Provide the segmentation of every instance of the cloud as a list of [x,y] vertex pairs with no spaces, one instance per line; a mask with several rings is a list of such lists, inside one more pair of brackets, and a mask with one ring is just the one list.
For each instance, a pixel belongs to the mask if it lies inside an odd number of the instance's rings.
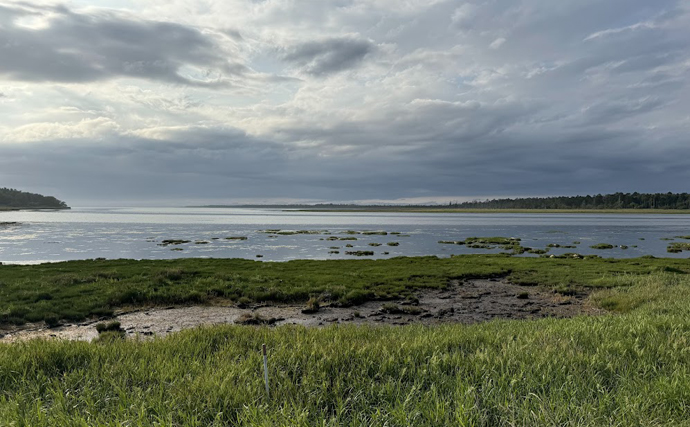
[[13,8],[3,7],[0,12],[10,17],[0,29],[0,75],[10,80],[39,82],[88,83],[120,77],[129,77],[188,85],[211,86],[224,84],[227,76],[240,75],[249,71],[247,67],[231,55],[215,40],[195,28],[175,23],[144,20],[127,13],[104,10],[93,10],[82,12],[73,11],[64,6],[56,7],[24,5]]
[[303,72],[316,76],[323,76],[353,68],[360,64],[363,59],[375,49],[373,43],[368,40],[345,37],[302,43],[288,48],[282,59],[299,67]]
[[593,40],[598,38],[602,38],[622,33],[655,28],[654,24],[646,22],[644,22],[620,28],[616,28],[598,31],[586,37],[583,41],[588,41]]
[[[20,52],[0,42],[0,91],[8,96],[0,100],[0,182],[39,191],[46,181],[62,187],[70,199],[170,199],[297,198],[331,200],[470,197],[588,193],[615,191],[683,191],[688,178],[690,117],[690,7],[678,0],[561,0],[532,0],[480,2],[357,0],[282,2],[155,0],[128,4],[128,10],[42,6],[0,0],[0,37],[11,37],[33,48]],[[140,60],[142,67],[122,67]]]
[[492,49],[499,49],[506,41],[506,39],[501,37],[493,41],[489,46]]
[[23,142],[53,140],[68,139],[66,140],[88,138],[92,140],[99,139],[106,135],[117,134],[121,127],[111,119],[104,117],[99,117],[92,119],[84,119],[78,122],[73,122],[35,123],[14,128],[8,133],[3,136],[2,141],[7,142]]
[[[274,198],[287,197],[323,200],[353,200],[383,197],[389,199],[406,197],[479,196],[514,194],[558,194],[563,192],[650,191],[660,191],[659,182],[670,182],[663,189],[679,191],[690,176],[684,161],[690,154],[688,145],[661,150],[630,144],[631,138],[646,139],[651,133],[636,137],[635,132],[610,132],[554,129],[547,135],[540,136],[517,129],[511,132],[456,133],[450,126],[433,134],[433,143],[422,133],[409,137],[408,143],[418,140],[400,150],[372,147],[360,156],[357,152],[330,157],[308,147],[299,147],[249,135],[240,130],[226,127],[198,127],[158,130],[155,140],[141,135],[106,136],[96,145],[89,138],[0,145],[0,176],[7,185],[23,184],[35,188],[48,184],[60,188],[64,198],[105,202],[116,200],[147,201],[158,199],[217,199],[228,200],[257,197]],[[449,114],[475,106],[431,105],[424,103],[424,119],[440,113]],[[390,138],[402,137],[410,128],[401,125]],[[333,138],[345,129],[333,129]]]

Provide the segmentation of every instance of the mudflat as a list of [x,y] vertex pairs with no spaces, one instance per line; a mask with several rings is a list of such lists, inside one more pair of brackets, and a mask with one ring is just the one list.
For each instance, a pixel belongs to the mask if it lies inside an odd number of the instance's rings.
[[[141,337],[165,336],[170,333],[206,325],[229,324],[257,324],[278,325],[295,324],[314,327],[336,324],[405,325],[419,323],[428,325],[453,323],[469,324],[499,319],[534,319],[547,317],[562,318],[585,314],[598,314],[604,312],[588,303],[589,289],[573,290],[570,295],[564,295],[540,286],[523,286],[511,283],[505,279],[451,280],[445,289],[421,289],[414,297],[388,301],[371,301],[352,307],[323,306],[313,313],[304,313],[305,304],[255,304],[242,308],[232,305],[161,307],[118,313],[113,320],[119,321],[129,337]],[[0,341],[7,342],[36,338],[47,338],[89,341],[99,336],[96,328],[97,320],[52,328],[33,325],[5,331]]]

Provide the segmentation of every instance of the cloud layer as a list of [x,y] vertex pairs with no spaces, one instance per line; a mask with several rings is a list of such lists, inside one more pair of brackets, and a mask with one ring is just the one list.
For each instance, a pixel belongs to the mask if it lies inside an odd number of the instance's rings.
[[683,1],[595,0],[435,1],[342,0],[337,2],[151,1],[142,6],[114,9],[108,1],[78,2],[73,5],[0,1],[0,185],[54,193],[68,200],[197,200],[220,201],[283,198],[322,200],[473,197],[591,193],[614,191],[687,191],[690,115],[690,9]]

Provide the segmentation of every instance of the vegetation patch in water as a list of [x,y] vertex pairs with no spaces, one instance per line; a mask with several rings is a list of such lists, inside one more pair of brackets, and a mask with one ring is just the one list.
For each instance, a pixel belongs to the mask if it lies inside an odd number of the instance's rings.
[[674,242],[667,247],[667,252],[672,253],[680,253],[684,251],[690,251],[690,243],[680,242]]
[[522,239],[518,238],[494,237],[470,237],[464,240],[466,245],[473,244],[482,244],[505,245],[509,245],[518,244]]
[[614,248],[614,245],[605,243],[598,243],[600,244],[591,245],[590,248],[595,249],[601,250],[612,249]]
[[546,246],[549,248],[565,248],[574,249],[578,247],[574,245],[564,245],[553,243],[551,243]]
[[357,251],[346,251],[345,253],[346,255],[361,256],[373,256],[374,254],[374,252],[372,251],[368,251],[361,250]]
[[190,243],[190,240],[174,239],[165,239],[167,240],[162,240],[160,244],[157,245],[159,246],[177,245]]

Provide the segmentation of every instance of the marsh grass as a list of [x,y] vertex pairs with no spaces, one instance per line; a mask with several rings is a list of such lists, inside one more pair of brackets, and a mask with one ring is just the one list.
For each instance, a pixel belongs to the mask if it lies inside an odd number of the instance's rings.
[[[626,275],[607,277],[608,284],[618,281],[621,287],[599,291],[593,301],[618,301],[618,315],[530,321],[496,321],[474,325],[382,327],[331,326],[326,328],[221,326],[194,329],[150,341],[111,339],[93,343],[36,340],[12,345],[0,344],[0,425],[60,426],[64,425],[199,426],[569,426],[642,426],[687,425],[690,401],[690,280],[686,274],[658,273],[646,276]],[[260,348],[265,342],[269,350],[270,400],[264,393]]]
[[321,303],[319,299],[320,298],[312,297],[306,302],[306,306],[303,310],[302,308],[302,313],[308,314],[312,314],[317,312],[319,311],[321,307]]
[[274,263],[237,259],[130,260],[98,260],[76,261],[30,266],[0,265],[0,328],[34,322],[74,322],[89,318],[108,317],[121,308],[190,304],[208,304],[222,298],[246,306],[252,303],[271,302],[305,303],[311,296],[323,296],[342,305],[354,305],[373,300],[403,299],[424,288],[439,289],[447,286],[450,280],[492,277],[504,277],[516,284],[566,288],[607,286],[600,279],[624,274],[643,275],[659,271],[690,272],[688,260],[647,257],[632,259],[518,258],[500,255],[463,255],[450,258],[422,257],[398,257],[376,260],[304,260]]
[[263,325],[272,323],[276,322],[272,319],[268,319],[264,317],[257,313],[244,313],[235,320],[235,324],[246,325]]
[[121,324],[121,323],[117,321],[114,321],[110,322],[102,322],[95,325],[96,329],[99,334],[102,334],[106,332],[117,332],[122,331]]

